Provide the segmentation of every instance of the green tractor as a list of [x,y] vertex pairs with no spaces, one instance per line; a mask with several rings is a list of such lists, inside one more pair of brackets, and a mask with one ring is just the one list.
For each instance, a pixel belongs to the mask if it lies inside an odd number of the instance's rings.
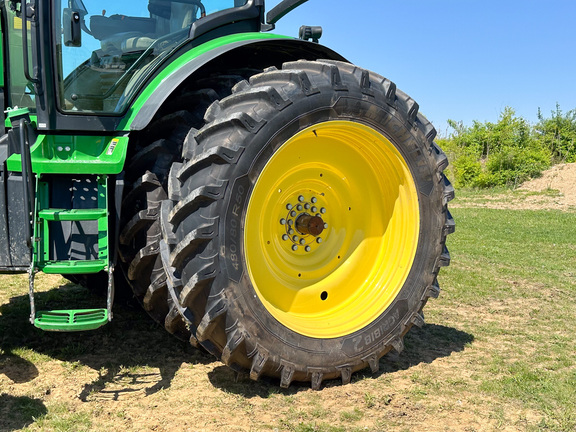
[[[377,372],[380,358],[390,350],[402,351],[404,334],[414,325],[423,325],[422,309],[429,298],[438,296],[437,271],[450,262],[445,240],[455,227],[446,205],[455,192],[443,174],[448,159],[433,141],[436,133],[415,102],[386,78],[347,62],[341,55],[318,43],[321,28],[302,26],[299,39],[269,33],[279,19],[306,0],[284,0],[266,14],[263,0],[1,0],[2,69],[0,101],[6,113],[0,143],[0,272],[28,272],[30,281],[31,324],[43,330],[75,331],[96,329],[111,320],[114,291],[130,290],[151,316],[173,334],[209,351],[230,367],[255,379],[268,375],[287,388],[292,381],[309,382],[315,390],[328,378],[348,383],[353,372],[368,367]],[[107,292],[106,308],[36,311],[33,279],[37,272],[60,274],[87,287]]]

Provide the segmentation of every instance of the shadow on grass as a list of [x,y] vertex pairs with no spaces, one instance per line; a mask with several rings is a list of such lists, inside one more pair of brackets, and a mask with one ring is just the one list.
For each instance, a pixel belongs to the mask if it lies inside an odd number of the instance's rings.
[[27,397],[16,397],[2,393],[0,396],[0,430],[8,432],[11,431],[19,430],[33,423],[35,419],[47,413],[47,409],[40,400]]
[[[384,356],[380,361],[379,373],[371,374],[369,367],[352,375],[352,382],[356,382],[364,379],[378,377],[386,374],[408,369],[422,363],[430,363],[439,358],[450,356],[453,353],[462,351],[467,345],[473,342],[474,338],[471,334],[449,327],[433,324],[428,324],[421,328],[414,327],[404,338],[405,348],[401,354],[391,353]],[[227,367],[221,366],[213,369],[209,374],[209,379],[213,385],[226,391],[248,397],[266,397],[276,393],[289,395],[308,390],[311,386],[306,383],[299,387],[297,382],[292,383],[289,389],[280,389],[278,380],[264,378],[256,382],[250,380],[247,376],[236,373]],[[324,386],[331,386],[340,385],[340,380],[330,380],[323,383]]]
[[[84,387],[79,396],[81,400],[87,401],[96,397],[115,400],[127,393],[142,391],[148,395],[169,387],[176,373],[184,362],[195,364],[208,364],[214,361],[213,357],[173,337],[149,318],[137,304],[123,302],[115,305],[113,322],[95,331],[72,333],[44,332],[29,324],[29,310],[28,295],[10,298],[9,304],[0,305],[0,348],[12,366],[5,372],[13,382],[29,382],[39,374],[33,363],[14,354],[14,349],[29,349],[37,353],[68,362],[77,362],[98,371],[98,378]],[[429,324],[420,329],[414,328],[405,336],[405,350],[399,355],[387,355],[380,360],[380,370],[376,376],[406,369],[421,363],[428,363],[464,349],[474,338],[471,334],[452,328],[433,324]],[[308,383],[300,387],[295,383],[288,389],[280,389],[278,380],[265,378],[255,382],[225,366],[218,366],[208,374],[211,382],[217,388],[246,397],[266,397],[276,393],[291,395],[310,388]],[[101,304],[103,299],[94,296],[84,288],[70,283],[37,295],[37,308],[86,308]],[[353,374],[352,381],[375,377],[368,369]],[[337,380],[325,382],[325,386],[339,385]],[[158,369],[159,373],[147,371],[146,367]]]
[[[183,363],[206,364],[213,362],[215,358],[177,339],[151,320],[138,304],[127,302],[115,304],[113,321],[97,330],[73,333],[40,331],[29,323],[29,303],[27,295],[12,297],[9,302],[0,306],[0,349],[3,354],[0,371],[14,382],[28,382],[38,376],[38,371],[32,362],[40,363],[34,359],[35,353],[56,359],[90,367],[98,372],[98,378],[84,387],[79,396],[81,400],[86,401],[94,397],[110,399],[117,399],[124,393],[142,391],[148,395],[169,387],[176,373]],[[86,288],[70,283],[36,295],[37,310],[99,307],[106,300],[93,295]],[[22,356],[29,357],[32,361],[25,360]],[[111,382],[122,384],[109,386]],[[110,386],[119,390],[108,390]]]

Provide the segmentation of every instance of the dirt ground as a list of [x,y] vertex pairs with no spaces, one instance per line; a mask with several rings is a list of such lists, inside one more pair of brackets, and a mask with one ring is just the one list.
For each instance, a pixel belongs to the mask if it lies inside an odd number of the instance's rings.
[[565,206],[576,206],[576,162],[569,164],[562,164],[556,165],[543,173],[542,177],[524,183],[519,189],[520,190],[539,192],[549,190],[558,190],[562,196],[558,204]]
[[[402,431],[539,431],[545,414],[529,405],[496,397],[485,388],[502,374],[494,360],[499,356],[512,358],[500,333],[488,335],[472,331],[465,323],[482,323],[489,328],[491,319],[508,316],[511,335],[524,330],[524,323],[539,313],[540,304],[494,300],[480,308],[475,304],[451,306],[448,300],[459,282],[443,286],[447,291],[425,308],[428,325],[407,333],[403,354],[387,356],[380,361],[380,371],[375,374],[365,371],[354,375],[351,384],[344,386],[337,382],[326,382],[321,391],[313,391],[306,385],[293,384],[288,390],[280,389],[277,382],[264,380],[253,382],[248,377],[236,374],[209,355],[171,337],[132,303],[115,305],[115,320],[101,330],[79,334],[41,333],[27,322],[28,304],[26,275],[0,277],[0,376],[0,431],[30,430],[63,431],[227,431],[317,432]],[[570,211],[576,208],[576,164],[556,166],[541,177],[520,187],[520,195],[484,196],[454,205],[520,209],[557,209]],[[58,277],[45,275],[40,278],[41,287],[37,302],[58,301],[65,303],[86,297],[86,291]],[[525,292],[537,291],[526,281],[511,281],[512,289]],[[526,341],[519,356],[530,354],[531,344]],[[532,194],[549,190],[557,192]]]
[[481,207],[507,209],[516,209],[539,210],[545,209],[554,210],[572,211],[576,210],[576,163],[556,165],[544,172],[541,177],[528,181],[515,190],[499,194],[488,193],[477,196],[470,196],[454,204],[453,207],[463,206],[468,207]]
[[[406,430],[460,430],[458,425],[467,424],[475,431],[492,430],[497,420],[470,414],[473,393],[445,397],[427,405],[417,389],[419,376],[426,382],[431,363],[439,376],[452,376],[467,360],[453,357],[474,340],[471,335],[455,328],[431,323],[420,329],[414,329],[405,339],[406,348],[401,356],[391,355],[381,360],[379,373],[362,372],[354,374],[351,385],[342,386],[338,381],[326,382],[321,391],[312,391],[307,384],[294,383],[288,390],[279,388],[278,382],[265,379],[256,382],[237,374],[209,355],[173,338],[135,307],[120,304],[115,307],[115,318],[111,324],[98,331],[73,334],[39,332],[26,321],[27,294],[9,298],[0,298],[0,372],[0,431],[30,430],[63,431],[106,431],[116,429],[128,431],[223,431],[319,432]],[[66,285],[59,277],[43,275],[40,283],[64,290],[64,299],[80,294],[81,287]],[[56,291],[52,289],[38,295],[40,303]],[[15,284],[26,286],[26,275],[19,275]],[[430,422],[430,408],[441,413]],[[0,283],[5,284],[9,276],[0,276]],[[526,410],[513,415],[531,415]],[[10,336],[1,332],[10,327]]]

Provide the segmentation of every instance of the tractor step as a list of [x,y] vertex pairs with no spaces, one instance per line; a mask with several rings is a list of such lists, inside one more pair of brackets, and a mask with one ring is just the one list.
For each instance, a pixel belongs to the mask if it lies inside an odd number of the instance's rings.
[[46,331],[67,331],[65,332],[91,330],[96,329],[106,324],[109,320],[108,312],[106,308],[100,309],[59,310],[47,311],[36,311],[34,319],[34,326]]
[[96,259],[92,260],[65,260],[38,262],[36,268],[48,274],[82,274],[97,273],[106,269],[108,265],[108,261],[104,259]]
[[107,217],[107,210],[97,208],[95,209],[46,209],[38,211],[38,218],[50,221],[83,221],[96,220]]
[[[32,217],[33,233],[31,245],[32,260],[29,270],[29,295],[31,308],[30,321],[37,328],[49,331],[80,331],[97,329],[111,320],[114,293],[113,263],[110,254],[108,208],[108,177],[104,175],[67,175],[47,174],[36,178],[35,202]],[[106,301],[106,308],[35,311],[34,279],[37,271],[52,274],[94,274],[105,270],[108,275],[108,289]]]

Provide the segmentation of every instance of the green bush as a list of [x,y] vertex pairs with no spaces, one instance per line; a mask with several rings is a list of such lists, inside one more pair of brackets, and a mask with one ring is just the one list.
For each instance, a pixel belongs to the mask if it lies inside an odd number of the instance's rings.
[[544,118],[539,110],[538,114],[539,122],[534,128],[539,139],[551,152],[555,162],[576,162],[576,110],[569,111],[565,114],[563,114],[558,104],[556,110],[551,112],[552,118]]
[[506,186],[513,187],[533,177],[537,176],[551,164],[552,154],[550,148],[535,131],[533,127],[524,119],[516,115],[513,109],[506,107],[496,123],[474,121],[471,127],[464,126],[462,122],[448,121],[454,131],[448,139],[441,140],[440,145],[444,147],[452,164],[452,168],[448,173],[454,181],[456,187],[483,187]]

